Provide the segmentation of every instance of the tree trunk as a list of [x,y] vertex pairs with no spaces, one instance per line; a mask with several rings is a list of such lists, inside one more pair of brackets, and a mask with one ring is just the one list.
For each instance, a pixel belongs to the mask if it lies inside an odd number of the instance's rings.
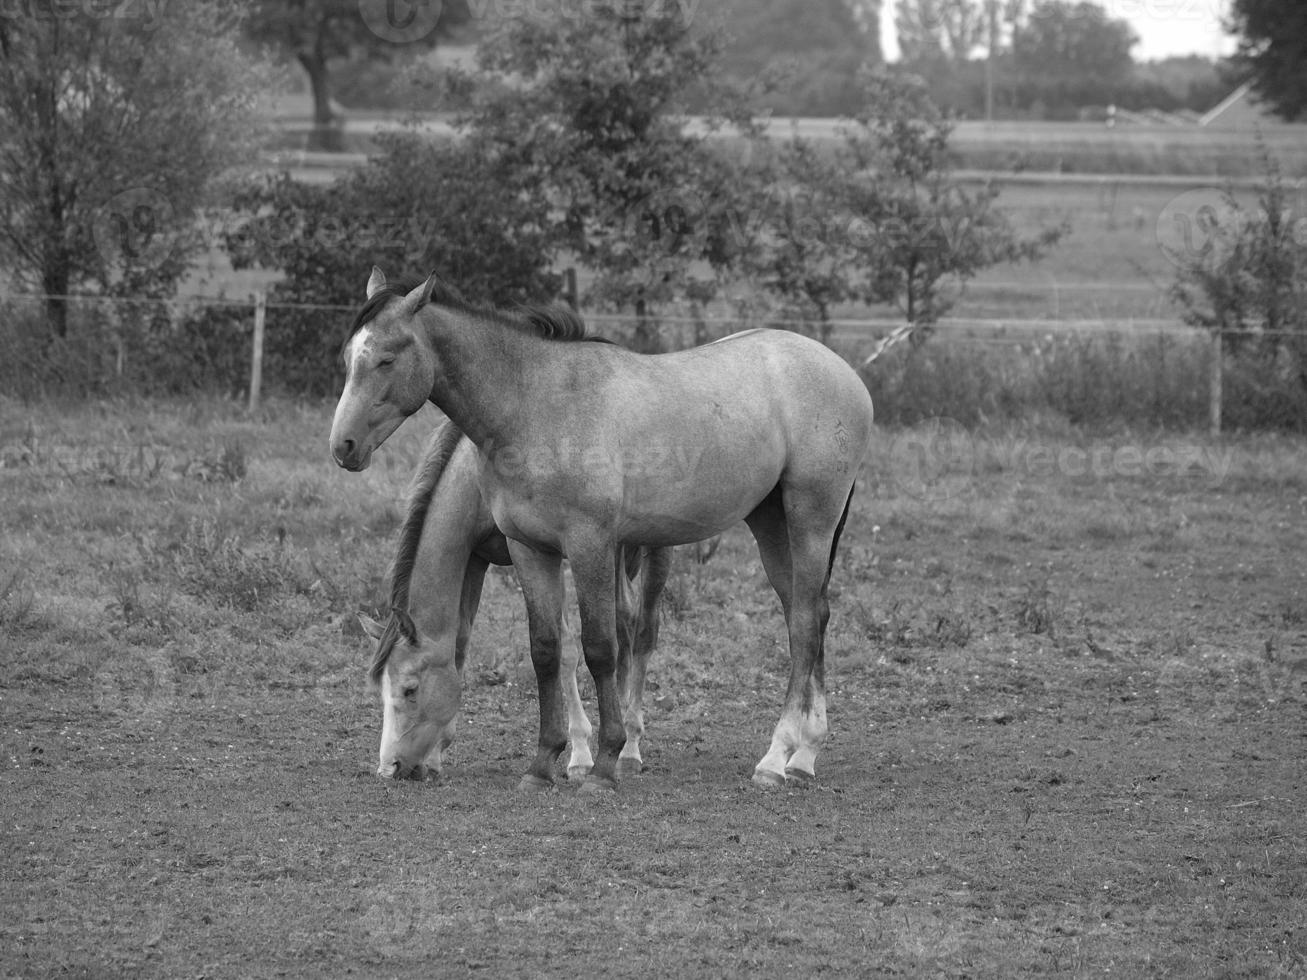
[[46,319],[50,337],[61,340],[66,338],[68,326],[68,313],[67,298],[69,287],[69,272],[66,257],[60,254],[48,259],[42,275],[42,288],[45,298]]
[[314,106],[313,124],[308,141],[308,149],[329,152],[341,152],[345,147],[340,121],[336,116],[331,105],[330,80],[325,56],[318,45],[313,51],[300,51],[296,57],[308,75]]

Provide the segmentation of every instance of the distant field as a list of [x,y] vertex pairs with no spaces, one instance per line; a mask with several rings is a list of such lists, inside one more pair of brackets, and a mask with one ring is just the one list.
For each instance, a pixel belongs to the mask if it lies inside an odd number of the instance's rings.
[[[1006,171],[1050,171],[1066,173],[1203,176],[1230,178],[1257,176],[1262,172],[1256,133],[1194,126],[1154,126],[1122,125],[1110,128],[1100,123],[986,122],[957,122],[951,146],[956,164],[963,168]],[[1307,125],[1276,124],[1263,128],[1260,139],[1291,177],[1307,175]],[[345,131],[346,148],[355,153],[372,152],[374,134],[396,126],[393,116],[360,114],[349,119]],[[794,133],[817,141],[835,138],[844,123],[838,119],[773,119],[767,128],[778,139]],[[292,153],[306,145],[307,127],[281,125],[271,144],[276,149]],[[430,117],[419,125],[436,138],[454,138],[455,132],[442,117]],[[717,136],[729,146],[733,137]]]
[[[951,147],[960,166],[980,169],[1050,171],[1069,173],[1208,176],[1223,178],[1257,176],[1263,171],[1254,133],[1178,126],[1120,126],[1109,128],[1099,123],[1004,123],[962,122],[955,129]],[[1287,175],[1307,175],[1307,126],[1271,125],[1260,134],[1268,150],[1279,159]]]
[[788,670],[780,614],[746,533],[733,529],[707,566],[679,556],[665,603],[663,641],[651,669],[645,770],[611,799],[517,795],[536,725],[522,605],[509,574],[492,575],[474,638],[460,736],[443,783],[388,785],[373,775],[380,717],[362,676],[368,652],[352,614],[377,602],[406,483],[431,415],[408,422],[361,476],[337,471],[324,451],[330,403],[271,404],[255,419],[226,402],[0,404],[0,874],[0,973],[6,976],[487,977],[980,976],[1297,977],[1307,970],[1307,821],[1301,803],[1307,660],[1307,445],[1282,437],[1216,442],[1184,436],[936,429],[879,431],[835,565],[827,671],[832,732],[811,791],[760,792],[748,778],[774,723]]
[[[976,279],[954,311],[960,317],[1094,319],[1125,324],[1132,320],[1180,319],[1166,294],[1177,270],[1166,249],[1183,243],[1183,230],[1176,227],[1177,218],[1190,221],[1192,249],[1202,248],[1208,241],[1197,227],[1200,208],[1219,203],[1225,187],[1217,180],[1196,183],[1189,187],[1134,183],[1127,177],[1101,177],[1079,181],[1003,182],[999,205],[1010,212],[1019,226],[1030,229],[1068,219],[1071,231],[1043,260],[1030,265],[992,268]],[[1255,193],[1239,188],[1235,196],[1244,206],[1255,207]],[[1300,209],[1307,197],[1299,197]]]

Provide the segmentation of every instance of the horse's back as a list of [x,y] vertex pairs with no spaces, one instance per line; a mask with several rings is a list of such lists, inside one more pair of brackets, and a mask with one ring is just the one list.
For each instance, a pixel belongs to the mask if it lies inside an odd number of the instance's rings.
[[764,401],[781,413],[790,429],[798,434],[815,426],[829,428],[847,452],[858,457],[859,462],[869,439],[874,413],[870,395],[861,377],[840,355],[814,339],[790,331],[756,328],[733,334],[712,343],[669,355],[668,366],[692,376],[712,376],[721,390],[732,390],[760,405]]

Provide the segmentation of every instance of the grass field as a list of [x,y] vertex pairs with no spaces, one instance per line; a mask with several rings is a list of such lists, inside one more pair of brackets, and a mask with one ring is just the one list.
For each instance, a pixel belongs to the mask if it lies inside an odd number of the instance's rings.
[[408,422],[364,475],[339,472],[325,456],[330,405],[271,404],[254,420],[222,402],[20,406],[0,404],[0,761],[0,975],[30,977],[614,976],[1291,977],[1307,972],[1307,820],[1302,813],[1307,657],[1307,443],[1278,437],[1240,441],[1007,430],[973,435],[951,427],[880,431],[835,567],[827,668],[832,732],[813,789],[763,793],[748,781],[778,712],[787,666],[779,614],[746,534],[736,528],[707,566],[680,556],[665,602],[663,640],[651,670],[645,771],[610,799],[516,794],[536,730],[523,613],[510,574],[491,577],[474,641],[460,739],[441,784],[385,784],[372,774],[381,717],[362,677],[367,651],[352,614],[377,601],[404,488],[430,417]]

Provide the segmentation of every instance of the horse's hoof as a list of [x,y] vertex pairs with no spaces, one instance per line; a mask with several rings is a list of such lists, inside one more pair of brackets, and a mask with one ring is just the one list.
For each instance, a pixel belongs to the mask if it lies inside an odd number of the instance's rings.
[[807,789],[815,784],[815,777],[813,774],[797,768],[787,768],[785,771],[785,784],[792,788]]
[[521,778],[518,788],[520,792],[535,793],[547,792],[553,788],[553,784],[552,780],[546,779],[532,773],[528,773]]
[[581,785],[578,792],[585,795],[604,795],[615,794],[617,790],[617,782],[610,778],[589,775]]
[[641,760],[633,757],[623,757],[618,759],[617,764],[617,774],[622,777],[636,775],[640,775],[643,771],[643,764]]
[[581,783],[589,773],[592,767],[584,766],[574,766],[568,768],[567,774],[569,782],[576,783]]
[[785,783],[785,779],[782,775],[769,770],[755,770],[751,780],[756,784],[767,789],[778,789],[784,787]]

